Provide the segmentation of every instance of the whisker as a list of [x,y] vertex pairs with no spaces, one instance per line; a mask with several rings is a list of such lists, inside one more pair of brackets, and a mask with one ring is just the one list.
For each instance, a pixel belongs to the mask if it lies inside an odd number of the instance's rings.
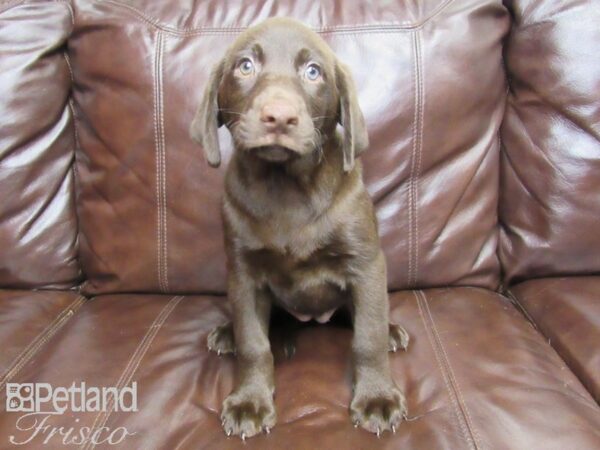
[[241,116],[245,115],[243,113],[232,110],[226,109],[219,109],[219,111],[224,112],[231,114],[235,114]]

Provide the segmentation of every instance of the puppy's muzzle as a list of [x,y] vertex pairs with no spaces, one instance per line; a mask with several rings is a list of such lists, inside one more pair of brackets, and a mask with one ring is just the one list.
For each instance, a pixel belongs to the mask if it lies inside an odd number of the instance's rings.
[[266,161],[276,163],[281,163],[295,158],[299,156],[298,152],[286,147],[278,145],[268,145],[255,148],[251,150],[256,156]]

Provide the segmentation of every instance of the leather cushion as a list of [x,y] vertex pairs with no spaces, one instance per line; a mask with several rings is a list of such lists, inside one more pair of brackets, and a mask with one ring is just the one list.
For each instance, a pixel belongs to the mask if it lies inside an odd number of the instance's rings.
[[600,403],[600,336],[600,277],[565,277],[559,278],[532,280],[514,286],[511,291],[531,320],[545,336],[598,402]]
[[68,63],[62,50],[71,31],[73,16],[67,1],[45,2],[7,1],[0,4],[0,169],[0,288],[67,288],[77,284],[80,274],[77,256],[77,227],[73,165],[75,143],[72,115],[68,103],[71,81]]
[[[269,434],[247,440],[245,448],[275,448],[416,448],[457,449],[461,448],[562,449],[566,448],[593,449],[600,445],[600,408],[541,335],[537,333],[507,299],[483,289],[453,288],[398,292],[391,296],[391,319],[405,326],[412,339],[408,351],[389,355],[395,380],[408,396],[409,420],[403,423],[395,435],[386,434],[380,439],[351,425],[347,410],[351,395],[349,358],[351,330],[331,325],[310,325],[298,331],[295,355],[290,359],[284,358],[280,338],[272,337],[276,363],[276,404],[279,422]],[[86,302],[66,325],[47,343],[45,350],[22,369],[16,382],[44,381],[60,387],[84,380],[88,386],[138,385],[138,412],[115,412],[109,415],[76,412],[51,417],[50,426],[106,426],[112,430],[122,425],[135,434],[113,448],[194,449],[240,448],[240,438],[226,438],[219,420],[220,404],[233,387],[234,357],[219,357],[206,349],[206,336],[212,328],[228,319],[226,303],[222,297],[186,297],[147,295],[101,296]],[[14,435],[18,412],[0,415],[0,436]],[[39,448],[35,441],[22,448]]]
[[[210,70],[240,30],[275,14],[298,18],[322,34],[354,74],[371,139],[371,149],[362,156],[367,186],[375,201],[384,251],[388,260],[390,288],[466,284],[496,288],[500,276],[497,257],[498,131],[504,108],[505,82],[502,61],[502,40],[509,28],[509,17],[499,1],[484,0],[389,3],[360,8],[336,2],[265,1],[223,3],[219,1],[188,2],[110,1],[76,0],[76,26],[69,45],[75,79],[74,93],[81,150],[78,160],[80,177],[81,257],[88,280],[84,288],[87,294],[133,291],[183,293],[225,292],[225,269],[219,209],[224,167],[214,171],[205,162],[201,149],[189,139],[188,130]],[[220,129],[225,162],[232,152],[228,131]]]
[[600,271],[598,220],[600,212],[600,108],[597,103],[600,86],[600,66],[597,62],[597,50],[600,45],[600,8],[590,2],[574,0],[557,2],[553,1],[526,0],[506,2],[511,6],[514,23],[506,48],[506,62],[510,83],[506,114],[502,127],[501,201],[500,205],[501,235],[499,251],[508,284],[528,279],[554,276],[592,274]]
[[22,367],[35,357],[39,351],[43,351],[44,345],[70,318],[85,300],[75,292],[2,290],[0,294],[0,340],[2,347],[0,354],[0,392],[4,393],[5,385],[17,376]]

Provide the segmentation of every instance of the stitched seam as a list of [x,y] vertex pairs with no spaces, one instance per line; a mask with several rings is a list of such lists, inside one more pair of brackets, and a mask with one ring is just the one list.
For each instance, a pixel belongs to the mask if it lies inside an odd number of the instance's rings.
[[418,31],[414,33],[415,37],[418,75],[419,103],[419,108],[418,141],[416,150],[417,158],[415,173],[415,178],[413,182],[413,191],[414,199],[413,203],[414,211],[413,219],[414,221],[415,231],[413,236],[414,240],[414,246],[413,255],[414,259],[413,268],[413,286],[416,286],[418,278],[419,260],[419,207],[418,203],[419,199],[419,181],[421,170],[421,165],[424,119],[424,111],[425,95],[423,83],[423,63],[421,39],[421,33]]
[[509,289],[505,291],[506,296],[510,299],[513,304],[523,315],[530,323],[534,329],[538,330],[538,326],[527,310],[516,296]]
[[[35,5],[35,3],[31,3],[25,0],[10,0],[6,1],[0,1],[0,7],[7,7],[0,10],[0,14],[4,13],[12,9],[22,6],[26,6]],[[66,4],[69,9],[71,9],[69,0],[51,0],[50,3]]]
[[442,375],[455,415],[456,420],[465,440],[470,445],[468,446],[473,447],[473,442],[470,438],[468,432],[465,418],[461,413],[456,394],[451,385],[445,368],[442,362],[442,358],[439,352],[436,342],[424,313],[421,301],[420,291],[412,291],[416,299],[419,312],[427,335],[434,353],[437,365]]
[[162,134],[163,130],[162,123],[162,93],[161,89],[162,79],[162,72],[161,67],[162,61],[163,39],[163,34],[159,31],[156,36],[154,67],[154,90],[153,95],[154,103],[153,114],[155,129],[155,146],[156,176],[157,232],[157,275],[159,288],[161,292],[166,292],[167,288],[165,272],[165,260],[164,227],[165,221],[163,217],[165,212],[163,203],[164,199],[163,191],[165,187],[163,165],[163,141]]
[[423,293],[421,293],[425,306],[433,328],[433,331],[443,355],[446,363],[451,382],[455,388],[460,406],[466,418],[466,422],[474,442],[475,448],[483,448],[480,442],[481,442],[478,432],[473,423],[469,409],[465,401],[459,384],[452,369],[451,363],[439,334],[436,323],[433,318],[427,299]]
[[412,183],[415,157],[414,153],[415,151],[415,141],[417,117],[417,83],[416,79],[417,75],[416,62],[416,55],[414,51],[414,33],[413,36],[413,75],[414,103],[413,124],[412,128],[413,142],[411,148],[411,161],[408,185],[408,265],[407,284],[410,288],[412,277],[412,254],[413,250],[412,227]]
[[[447,0],[442,3],[427,17],[416,23],[404,25],[399,24],[379,25],[375,24],[326,26],[318,28],[312,27],[313,31],[323,34],[327,33],[344,34],[371,34],[404,32],[422,28],[426,24],[446,9],[446,7],[455,0]],[[146,14],[133,6],[116,1],[110,0],[104,0],[99,2],[109,4],[125,10],[143,22],[163,32],[173,35],[187,36],[205,34],[237,34],[247,29],[249,27],[225,27],[213,28],[209,27],[197,28],[177,28],[167,25],[161,24],[159,20]]]
[[4,388],[7,383],[18,374],[18,373],[38,352],[41,347],[45,345],[74,314],[78,310],[85,300],[84,296],[78,296],[75,300],[59,313],[53,321],[39,334],[33,340],[15,359],[0,382],[0,396],[4,392]]
[[164,67],[163,63],[164,53],[164,45],[166,38],[164,34],[161,45],[161,52],[159,72],[160,78],[159,90],[160,96],[160,121],[161,147],[162,181],[162,192],[163,200],[162,205],[163,211],[162,215],[163,223],[162,227],[163,231],[163,280],[166,291],[169,291],[168,266],[168,239],[167,216],[168,211],[167,206],[167,177],[166,146],[164,116],[164,87],[163,78]]
[[160,250],[161,246],[160,222],[160,181],[159,158],[158,130],[157,107],[157,80],[156,71],[158,54],[159,40],[160,34],[157,34],[157,41],[155,45],[153,68],[154,72],[153,87],[153,103],[154,101],[153,112],[154,129],[155,139],[155,163],[156,169],[155,194],[157,206],[157,222],[156,226],[157,254],[157,278],[160,291],[164,292],[162,281],[160,264],[161,258]]
[[440,357],[440,363],[445,369],[446,375],[448,378],[454,394],[455,394],[458,408],[457,414],[461,413],[466,427],[466,431],[465,435],[475,449],[479,449],[483,448],[480,443],[481,440],[476,429],[473,424],[472,418],[462,395],[459,384],[457,381],[448,356],[440,336],[426,297],[423,292],[418,292],[423,304],[431,326],[431,332],[436,346],[442,353],[436,352]]
[[412,37],[412,41],[414,57],[413,59],[414,79],[414,93],[415,97],[413,121],[413,143],[411,151],[411,166],[408,184],[409,206],[408,211],[409,245],[408,260],[409,258],[408,286],[413,287],[416,285],[418,272],[418,218],[417,214],[418,204],[417,182],[420,172],[421,156],[422,123],[423,105],[423,95],[420,44],[420,35],[416,31]]
[[[175,308],[183,298],[183,296],[175,296],[167,303],[156,317],[130,358],[117,382],[114,386],[119,390],[131,383],[132,379],[140,364],[162,326]],[[97,415],[90,429],[90,437],[94,432],[94,430],[104,427],[111,415],[114,407],[114,397],[111,398],[105,412],[102,412]],[[94,449],[96,445],[94,441],[91,440],[84,443],[80,448],[82,450],[90,450]]]

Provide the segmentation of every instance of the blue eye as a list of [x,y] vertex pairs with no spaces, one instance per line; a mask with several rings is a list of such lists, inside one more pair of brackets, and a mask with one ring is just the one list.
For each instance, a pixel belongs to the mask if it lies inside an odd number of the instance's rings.
[[254,65],[251,59],[247,58],[243,58],[240,62],[238,66],[238,68],[241,74],[245,76],[248,76],[254,73]]
[[313,81],[315,81],[321,77],[321,71],[320,67],[316,64],[315,63],[311,63],[306,67],[305,72],[305,76],[308,80]]

